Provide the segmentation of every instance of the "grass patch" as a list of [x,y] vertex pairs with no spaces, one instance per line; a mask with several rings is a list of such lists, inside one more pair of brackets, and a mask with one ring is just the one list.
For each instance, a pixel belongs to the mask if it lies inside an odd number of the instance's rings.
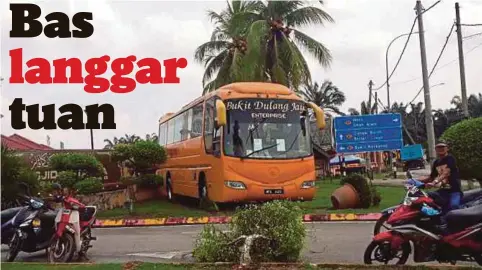
[[[217,213],[214,208],[206,210],[200,209],[197,205],[196,201],[191,199],[179,199],[177,203],[172,203],[165,200],[158,200],[139,203],[136,203],[134,207],[134,213],[129,214],[129,210],[125,208],[121,208],[98,212],[98,218],[102,219],[113,218],[125,218],[129,217],[133,218],[162,217],[183,217],[220,216],[231,215],[234,210],[233,206]],[[332,207],[330,198],[333,191],[339,187],[339,180],[327,181],[317,183],[317,193],[315,197],[312,201],[302,202],[301,205],[304,213],[324,214],[325,213],[368,213],[379,212],[383,209],[399,204],[405,193],[404,187],[385,187],[381,186],[377,187],[382,196],[382,200],[379,206],[366,209],[351,209],[335,210],[329,209]]]

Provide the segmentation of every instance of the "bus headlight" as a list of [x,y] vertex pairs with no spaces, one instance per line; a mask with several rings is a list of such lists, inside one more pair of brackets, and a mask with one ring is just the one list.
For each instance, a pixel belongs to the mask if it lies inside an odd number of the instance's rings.
[[225,185],[230,188],[243,190],[247,188],[246,187],[243,182],[237,181],[225,181]]
[[302,189],[307,189],[315,187],[315,181],[311,180],[313,181],[304,181],[301,186]]

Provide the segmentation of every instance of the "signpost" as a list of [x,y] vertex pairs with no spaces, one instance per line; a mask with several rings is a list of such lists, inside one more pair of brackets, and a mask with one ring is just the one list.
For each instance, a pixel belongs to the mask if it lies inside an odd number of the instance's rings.
[[403,142],[401,116],[400,114],[379,114],[377,115],[368,115],[346,116],[338,117],[334,119],[336,151],[339,153],[376,152],[398,150],[403,148]]

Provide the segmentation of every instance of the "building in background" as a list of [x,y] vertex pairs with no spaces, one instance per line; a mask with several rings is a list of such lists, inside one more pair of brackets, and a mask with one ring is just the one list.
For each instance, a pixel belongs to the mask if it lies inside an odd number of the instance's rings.
[[10,136],[1,135],[1,144],[13,150],[20,151],[26,151],[45,150],[54,150],[52,147],[42,144],[37,143],[24,137],[17,134],[14,134]]

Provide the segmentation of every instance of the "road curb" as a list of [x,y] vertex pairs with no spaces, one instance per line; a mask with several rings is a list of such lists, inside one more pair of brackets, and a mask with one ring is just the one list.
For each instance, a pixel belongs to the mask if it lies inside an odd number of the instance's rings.
[[[167,226],[185,225],[208,224],[224,224],[230,221],[231,217],[227,216],[213,216],[209,217],[177,217],[155,218],[138,218],[116,219],[97,219],[93,228],[131,227],[144,227]],[[357,214],[353,213],[346,214],[307,214],[303,216],[303,222],[307,223],[311,222],[330,221],[336,222],[339,221],[375,221],[382,217],[380,213]]]

